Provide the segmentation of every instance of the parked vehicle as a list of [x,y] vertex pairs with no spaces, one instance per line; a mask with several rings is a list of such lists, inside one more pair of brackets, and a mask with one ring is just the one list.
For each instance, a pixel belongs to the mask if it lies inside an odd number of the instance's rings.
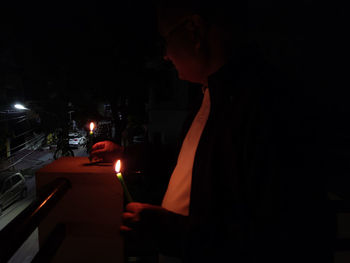
[[21,173],[17,172],[18,173],[10,172],[4,172],[0,174],[0,216],[2,213],[2,211],[18,200],[25,198],[27,195],[27,187],[25,181],[25,179]]
[[69,144],[72,148],[74,147],[76,148],[85,144],[86,142],[86,137],[78,133],[69,133]]

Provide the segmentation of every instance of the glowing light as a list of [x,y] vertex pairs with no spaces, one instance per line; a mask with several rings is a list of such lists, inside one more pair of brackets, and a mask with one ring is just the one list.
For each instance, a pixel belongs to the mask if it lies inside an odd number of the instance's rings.
[[32,216],[36,214],[41,208],[42,207],[49,201],[58,190],[56,189],[39,205],[39,206],[32,214]]
[[13,106],[17,109],[23,110],[27,110],[28,109],[21,104],[16,104]]
[[132,202],[133,202],[133,200],[129,192],[125,182],[124,181],[122,174],[120,171],[121,167],[121,162],[122,161],[118,160],[115,165],[115,169],[116,175],[121,184],[122,187],[126,198],[129,203]]
[[90,124],[90,135],[94,134],[93,133],[94,127],[95,129],[95,125],[92,121]]
[[120,173],[121,166],[121,162],[122,161],[118,160],[115,165],[115,171],[116,173]]
[[94,129],[95,125],[92,121],[90,124],[90,131],[92,132]]

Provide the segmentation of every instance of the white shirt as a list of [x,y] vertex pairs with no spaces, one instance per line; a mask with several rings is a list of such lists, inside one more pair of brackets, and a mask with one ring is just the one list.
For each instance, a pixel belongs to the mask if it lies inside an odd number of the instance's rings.
[[209,89],[206,88],[201,106],[188,131],[184,140],[178,157],[177,164],[172,174],[162,203],[162,207],[179,214],[187,216],[189,212],[190,195],[192,178],[192,170],[195,156],[198,144],[208,118],[210,110],[210,102]]

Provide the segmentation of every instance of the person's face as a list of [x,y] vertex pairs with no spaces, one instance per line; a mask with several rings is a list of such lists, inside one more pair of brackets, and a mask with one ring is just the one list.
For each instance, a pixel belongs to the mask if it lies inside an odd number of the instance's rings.
[[207,76],[205,71],[206,67],[207,54],[204,52],[203,45],[203,40],[199,34],[199,28],[195,21],[193,21],[193,16],[189,16],[180,19],[174,24],[168,27],[161,33],[165,41],[166,51],[163,59],[172,61],[178,72],[180,80],[181,79],[203,84],[206,82]]

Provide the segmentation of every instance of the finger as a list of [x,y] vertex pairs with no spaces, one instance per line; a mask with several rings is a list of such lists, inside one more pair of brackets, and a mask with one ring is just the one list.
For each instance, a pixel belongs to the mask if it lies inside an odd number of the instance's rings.
[[91,156],[90,154],[90,160],[94,162],[103,162],[103,159],[99,158],[95,156]]
[[99,142],[95,144],[94,144],[91,149],[94,150],[102,149],[105,148],[105,142]]
[[134,213],[124,212],[122,215],[122,219],[123,223],[127,224],[128,226],[131,223],[135,223],[139,221],[139,219],[138,215]]
[[128,203],[125,208],[125,211],[128,211],[134,213],[138,213],[142,210],[143,206],[143,204],[138,202],[130,202],[132,203]]
[[120,232],[124,233],[128,233],[132,231],[133,231],[133,229],[124,225],[123,224],[120,228]]
[[93,145],[95,146],[91,147],[91,151],[101,150],[105,148],[105,145]]
[[104,149],[95,149],[91,151],[91,154],[96,154],[94,155],[98,154],[96,155],[106,153],[106,150]]
[[104,153],[100,151],[93,151],[95,152],[91,152],[90,155],[91,158],[103,159],[104,155]]

